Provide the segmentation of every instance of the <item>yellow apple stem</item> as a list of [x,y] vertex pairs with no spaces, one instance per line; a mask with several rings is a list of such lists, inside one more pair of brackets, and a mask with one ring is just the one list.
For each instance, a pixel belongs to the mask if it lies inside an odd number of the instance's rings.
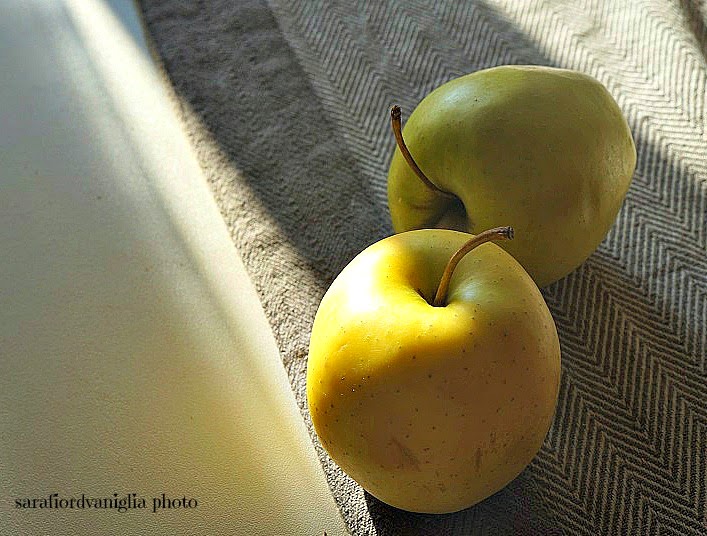
[[445,306],[450,282],[455,268],[464,256],[471,251],[484,243],[494,240],[501,240],[512,239],[514,235],[514,231],[512,227],[497,227],[482,232],[474,236],[468,241],[458,250],[454,254],[446,266],[439,285],[432,306],[439,307]]
[[402,136],[401,113],[401,107],[395,104],[391,109],[391,125],[399,150],[410,167],[426,186],[440,194],[445,196],[454,198],[454,195],[437,187],[422,171],[417,164],[408,149]]

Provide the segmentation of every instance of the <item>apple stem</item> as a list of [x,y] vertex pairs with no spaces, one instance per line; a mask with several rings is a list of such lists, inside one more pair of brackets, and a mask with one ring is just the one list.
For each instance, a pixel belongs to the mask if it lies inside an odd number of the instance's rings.
[[474,236],[469,240],[458,250],[454,254],[446,266],[444,271],[433,302],[433,306],[438,307],[446,306],[447,295],[451,278],[456,267],[463,257],[472,250],[486,242],[494,240],[501,240],[512,239],[514,235],[514,231],[512,227],[497,227],[482,232]]
[[407,163],[414,172],[422,181],[426,186],[440,194],[449,197],[455,197],[454,195],[437,187],[421,170],[415,161],[406,145],[402,133],[401,114],[401,109],[399,105],[394,105],[391,109],[391,125],[398,147]]

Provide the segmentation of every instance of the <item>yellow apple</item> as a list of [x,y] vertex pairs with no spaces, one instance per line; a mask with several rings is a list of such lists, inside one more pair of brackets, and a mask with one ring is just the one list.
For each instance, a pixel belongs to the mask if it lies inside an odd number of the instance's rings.
[[496,244],[481,242],[504,237],[504,231],[492,230],[475,237],[458,231],[429,229],[402,233],[381,240],[360,253],[339,275],[323,297],[312,328],[307,377],[307,398],[314,426],[324,448],[338,465],[372,495],[395,507],[416,512],[439,513],[457,511],[477,503],[505,486],[530,462],[540,448],[551,423],[557,399],[560,370],[560,349],[554,321],[535,283],[517,261]]
[[405,123],[404,138],[409,151],[427,180],[421,179],[410,167],[399,149],[394,152],[388,176],[388,202],[395,232],[421,228],[440,227],[474,233],[501,224],[512,225],[519,238],[503,245],[523,266],[541,287],[560,279],[581,264],[603,240],[614,221],[628,189],[636,162],[636,152],[630,129],[617,104],[604,86],[592,77],[572,70],[533,66],[500,66],[463,76],[440,86],[421,101]]

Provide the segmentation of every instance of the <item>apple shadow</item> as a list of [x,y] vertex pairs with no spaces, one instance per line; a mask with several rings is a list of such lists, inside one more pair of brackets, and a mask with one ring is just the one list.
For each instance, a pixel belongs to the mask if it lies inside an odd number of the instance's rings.
[[[698,207],[705,207],[706,190],[698,188],[696,175],[687,168],[665,158],[663,149],[644,139],[636,136],[638,163],[630,190],[617,219],[604,242],[576,271],[542,291],[555,320],[562,349],[562,384],[557,413],[543,449],[552,460],[574,502],[573,512],[555,513],[576,522],[581,519],[597,533],[609,533],[629,523],[647,522],[639,506],[648,498],[662,506],[666,522],[674,515],[671,509],[684,508],[698,525],[704,521],[695,501],[699,488],[698,478],[685,478],[684,473],[698,475],[707,453],[707,435],[699,432],[687,438],[685,428],[704,429],[705,409],[693,401],[707,399],[707,349],[702,320],[707,309],[707,269],[704,244],[695,243],[699,235]],[[666,480],[671,481],[672,499],[650,493],[647,489],[662,489]],[[597,500],[604,500],[607,488],[616,490],[603,509],[596,509]],[[581,477],[591,457],[595,472],[590,478]],[[632,520],[623,519],[622,508],[635,511]],[[627,472],[641,477],[626,478]],[[572,413],[581,405],[584,412]]]
[[495,494],[474,506],[458,512],[447,514],[423,514],[407,512],[388,505],[366,493],[365,499],[378,536],[390,536],[403,534],[411,536],[422,536],[446,534],[459,534],[470,535],[491,534],[499,536],[559,536],[563,534],[562,530],[553,523],[552,517],[547,510],[541,488],[532,476],[532,467],[529,467],[504,488]]

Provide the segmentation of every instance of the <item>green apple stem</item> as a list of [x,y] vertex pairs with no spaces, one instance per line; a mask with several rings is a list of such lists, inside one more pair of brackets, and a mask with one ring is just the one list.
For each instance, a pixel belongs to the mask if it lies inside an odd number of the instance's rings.
[[450,282],[455,268],[464,256],[471,251],[484,243],[494,240],[501,240],[512,239],[514,235],[514,231],[512,227],[497,227],[482,232],[474,236],[468,241],[458,250],[454,254],[446,266],[439,285],[432,306],[439,307],[445,306]]
[[391,109],[391,125],[398,147],[407,163],[414,172],[422,181],[426,186],[440,194],[447,197],[455,197],[454,195],[437,187],[422,171],[417,164],[408,149],[402,135],[401,114],[401,107],[395,104]]

